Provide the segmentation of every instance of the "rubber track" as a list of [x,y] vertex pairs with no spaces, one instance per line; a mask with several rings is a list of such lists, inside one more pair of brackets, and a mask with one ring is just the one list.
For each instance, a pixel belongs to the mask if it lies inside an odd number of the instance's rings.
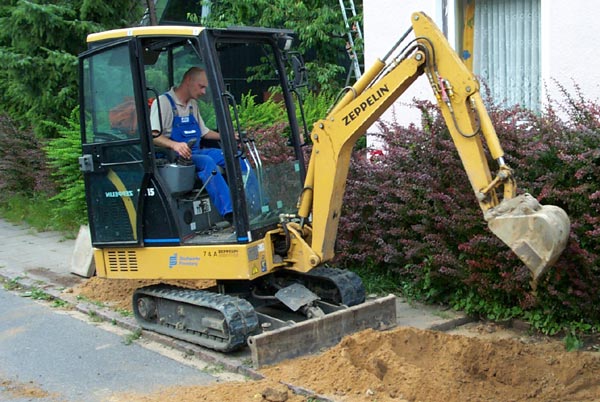
[[320,266],[306,273],[305,275],[318,278],[333,283],[339,291],[341,304],[348,306],[352,306],[357,305],[365,301],[365,295],[366,293],[362,281],[358,275],[350,271],[342,269]]
[[[137,289],[133,297],[133,304],[134,316],[143,328],[213,349],[219,351],[226,352],[234,350],[246,345],[247,338],[259,332],[259,322],[253,307],[248,301],[236,297],[200,290],[188,289],[165,285],[154,285]],[[182,304],[193,305],[218,311],[226,323],[225,327],[227,332],[218,338],[198,332],[188,332],[184,330],[177,329],[171,325],[165,325],[158,322],[147,321],[140,316],[137,310],[137,299],[143,295],[151,296],[155,298]]]

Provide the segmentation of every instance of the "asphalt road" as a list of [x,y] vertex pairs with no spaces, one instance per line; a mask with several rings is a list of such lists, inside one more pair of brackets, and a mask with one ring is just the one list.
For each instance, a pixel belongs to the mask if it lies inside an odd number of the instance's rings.
[[118,395],[134,393],[149,393],[163,387],[178,385],[204,385],[216,381],[216,377],[195,367],[170,358],[146,348],[135,342],[127,344],[127,336],[103,329],[101,325],[90,325],[83,314],[53,307],[0,287],[0,400],[21,401],[59,401],[63,402],[86,401],[129,400]]

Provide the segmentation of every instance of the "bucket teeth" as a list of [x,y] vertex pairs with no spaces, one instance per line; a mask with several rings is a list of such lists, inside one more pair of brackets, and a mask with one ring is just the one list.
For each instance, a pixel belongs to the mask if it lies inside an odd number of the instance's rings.
[[505,200],[496,207],[486,212],[485,218],[488,222],[488,226],[493,233],[512,249],[515,254],[520,258],[530,271],[534,286],[537,281],[558,258],[565,248],[568,240],[570,228],[570,221],[565,211],[558,207],[550,205],[542,206],[535,198],[528,194],[524,194],[509,200]]

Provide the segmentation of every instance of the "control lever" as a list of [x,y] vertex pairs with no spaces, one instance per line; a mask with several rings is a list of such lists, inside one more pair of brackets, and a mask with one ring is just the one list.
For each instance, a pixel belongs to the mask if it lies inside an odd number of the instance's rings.
[[256,172],[256,177],[258,181],[258,193],[260,205],[264,205],[263,184],[263,180],[264,174],[262,161],[256,144],[254,136],[249,136],[246,131],[240,131],[240,144],[243,150],[241,153],[247,168],[247,174],[244,178],[244,186],[245,188],[251,173],[251,165],[247,157],[253,162]]
[[189,140],[187,143],[189,149],[192,150],[195,145],[197,141],[197,138],[192,138],[194,139]]
[[213,178],[217,175],[217,171],[215,170],[214,170],[211,172],[211,176],[203,183],[203,185],[197,193],[193,200],[194,201],[198,198],[203,191]]
[[[191,158],[185,158],[180,156],[177,161],[179,165],[189,166],[189,165],[193,164]],[[189,140],[187,143],[187,145],[190,150],[191,151],[196,143],[197,141],[197,139],[196,138]]]
[[[197,193],[195,197],[194,196],[194,201],[196,200],[213,178],[217,175],[217,171],[213,170],[210,177],[203,183],[203,185]],[[195,145],[198,139],[194,138],[187,142],[187,145],[191,151]],[[192,163],[191,158],[189,159],[185,158],[181,158],[187,163],[193,164]]]
[[248,143],[247,132],[244,130],[240,131],[239,130],[238,144],[236,156],[236,158],[240,158],[245,159],[246,157],[246,152],[245,147],[244,145]]

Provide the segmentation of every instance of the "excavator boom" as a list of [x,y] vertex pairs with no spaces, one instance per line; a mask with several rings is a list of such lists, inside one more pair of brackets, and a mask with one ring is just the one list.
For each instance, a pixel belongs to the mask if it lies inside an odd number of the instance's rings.
[[[344,96],[326,118],[317,122],[312,133],[313,151],[298,214],[305,219],[312,213],[312,248],[323,262],[332,257],[352,147],[357,140],[419,76],[425,75],[429,81],[482,211],[491,231],[510,247],[531,271],[533,284],[558,257],[566,246],[570,224],[567,214],[557,206],[542,206],[530,195],[516,195],[516,185],[511,170],[503,160],[504,153],[480,95],[478,81],[459,58],[436,25],[423,13],[413,13],[412,18],[412,30],[416,38],[392,62],[386,62],[394,49],[382,60],[378,60]],[[498,165],[498,173],[492,177],[483,143]],[[316,177],[315,172],[333,172],[325,177]],[[502,197],[496,192],[502,188]]]

